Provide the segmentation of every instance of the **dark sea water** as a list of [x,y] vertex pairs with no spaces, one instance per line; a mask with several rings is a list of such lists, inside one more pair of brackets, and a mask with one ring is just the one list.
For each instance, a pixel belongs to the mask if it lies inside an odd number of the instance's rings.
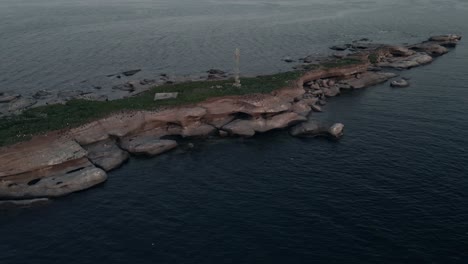
[[[177,150],[152,159],[133,159],[122,168],[109,174],[109,180],[99,187],[60,199],[46,206],[0,213],[0,264],[49,263],[410,263],[468,263],[468,45],[465,39],[452,53],[436,60],[434,64],[400,73],[411,78],[412,87],[394,90],[386,84],[332,98],[323,113],[314,115],[329,122],[344,122],[347,134],[340,142],[292,138],[283,130],[251,138],[196,141],[192,151]],[[242,66],[251,70],[270,72],[281,69],[280,58],[285,55],[300,56],[324,48],[329,44],[364,37],[396,43],[421,40],[432,34],[455,32],[468,36],[468,5],[466,1],[184,1],[48,1],[0,0],[0,87],[36,88],[41,84],[57,85],[82,78],[92,73],[105,73],[140,66],[152,71],[201,71],[212,66],[229,67],[229,59],[222,56],[239,44],[247,54]]]

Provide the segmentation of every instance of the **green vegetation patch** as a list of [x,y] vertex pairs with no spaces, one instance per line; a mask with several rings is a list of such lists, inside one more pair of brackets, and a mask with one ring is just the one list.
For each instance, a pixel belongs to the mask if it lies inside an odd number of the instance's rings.
[[341,59],[324,63],[321,66],[326,69],[336,68],[341,67],[358,64],[363,63],[364,62],[360,59],[354,58],[343,58],[345,59]]
[[378,54],[376,53],[371,53],[369,56],[369,61],[373,64],[379,63],[378,62]]
[[[152,110],[167,106],[171,106],[195,103],[203,101],[209,98],[230,95],[238,95],[256,93],[268,93],[279,88],[287,86],[290,81],[298,79],[302,74],[302,72],[296,71],[272,75],[247,78],[241,78],[242,88],[236,88],[232,86],[234,80],[188,82],[184,83],[158,86],[136,96],[118,100],[103,102],[80,100],[73,100],[68,102],[64,105],[51,105],[34,108],[28,110],[19,115],[15,116],[0,118],[0,146],[3,146],[30,139],[33,135],[37,135],[50,131],[75,127],[97,119],[102,118],[116,112],[128,110]],[[162,92],[179,92],[178,98],[173,99],[154,101],[154,94]]]

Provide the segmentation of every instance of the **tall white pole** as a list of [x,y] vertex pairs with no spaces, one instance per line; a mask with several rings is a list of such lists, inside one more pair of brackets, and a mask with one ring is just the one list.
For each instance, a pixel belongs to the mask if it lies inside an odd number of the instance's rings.
[[235,84],[234,82],[233,86],[239,88],[241,87],[240,78],[240,71],[239,67],[240,61],[240,49],[238,48],[236,48],[235,53],[235,65],[234,72]]

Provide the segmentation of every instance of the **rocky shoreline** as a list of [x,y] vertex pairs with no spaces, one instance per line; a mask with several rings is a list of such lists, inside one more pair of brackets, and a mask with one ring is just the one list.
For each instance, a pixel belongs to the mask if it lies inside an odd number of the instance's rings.
[[102,76],[98,79],[105,79],[106,83],[102,80],[93,82],[92,80],[85,80],[81,82],[83,88],[60,91],[46,90],[42,90],[32,93],[21,94],[14,91],[10,91],[0,92],[0,118],[10,116],[17,115],[29,109],[44,106],[58,104],[65,104],[70,101],[75,100],[98,101],[110,101],[137,96],[147,91],[156,86],[194,81],[209,80],[223,80],[229,78],[229,74],[223,71],[215,69],[210,69],[203,74],[191,76],[174,76],[166,74],[162,74],[150,79],[136,79],[138,74],[142,69],[135,69],[113,74]]
[[[179,138],[228,137],[232,136],[249,137],[272,130],[289,128],[291,136],[325,136],[337,139],[343,135],[344,125],[339,123],[324,127],[315,121],[313,112],[320,112],[327,99],[338,95],[345,90],[361,89],[385,82],[398,76],[393,70],[403,70],[427,64],[456,46],[462,37],[457,35],[432,36],[429,40],[418,44],[401,46],[389,45],[371,45],[336,47],[342,49],[354,48],[359,50],[345,56],[340,61],[324,63],[325,67],[315,67],[309,63],[298,66],[304,71],[300,78],[269,94],[253,94],[212,98],[196,104],[174,107],[158,111],[132,111],[117,113],[105,118],[68,130],[51,132],[45,135],[37,136],[29,141],[1,148],[0,153],[0,206],[27,206],[29,202],[43,204],[47,200],[90,188],[107,180],[107,172],[119,167],[132,155],[141,155],[152,156],[161,154],[177,147]],[[404,87],[409,85],[408,80],[394,80],[391,86]],[[16,95],[0,94],[0,101],[17,100]]]

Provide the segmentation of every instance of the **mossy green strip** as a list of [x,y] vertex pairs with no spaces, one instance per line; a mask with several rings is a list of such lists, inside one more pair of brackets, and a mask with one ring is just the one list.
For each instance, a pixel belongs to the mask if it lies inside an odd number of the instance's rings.
[[[302,76],[303,71],[292,71],[272,75],[247,78],[241,78],[242,88],[236,88],[232,86],[234,80],[189,82],[171,85],[164,85],[152,88],[148,91],[133,97],[106,102],[79,100],[72,100],[63,105],[50,105],[30,109],[16,116],[0,118],[0,146],[8,145],[29,139],[33,136],[50,131],[75,127],[120,111],[131,110],[153,110],[161,107],[188,104],[200,102],[209,98],[230,95],[237,95],[257,93],[269,93],[282,87],[287,86],[290,81],[296,80]],[[360,59],[348,58],[332,60],[320,65],[314,65],[303,70],[320,69],[328,69],[362,63]],[[179,96],[175,99],[153,101],[154,94],[162,92],[178,92]]]
[[[267,93],[288,85],[288,82],[298,79],[302,73],[297,71],[295,72],[288,72],[267,76],[263,76],[241,79],[242,87],[236,88],[232,86],[234,80],[188,82],[179,84],[158,86],[136,96],[118,100],[103,102],[80,100],[73,100],[64,105],[52,105],[34,108],[28,110],[17,116],[6,117],[0,119],[0,146],[3,146],[30,139],[33,135],[37,135],[50,131],[79,126],[86,123],[109,115],[116,112],[126,110],[151,110],[166,106],[173,106],[200,102],[209,98],[230,95],[236,95],[258,93]],[[161,92],[179,92],[179,96],[175,99],[156,101],[153,100],[154,94]]]

